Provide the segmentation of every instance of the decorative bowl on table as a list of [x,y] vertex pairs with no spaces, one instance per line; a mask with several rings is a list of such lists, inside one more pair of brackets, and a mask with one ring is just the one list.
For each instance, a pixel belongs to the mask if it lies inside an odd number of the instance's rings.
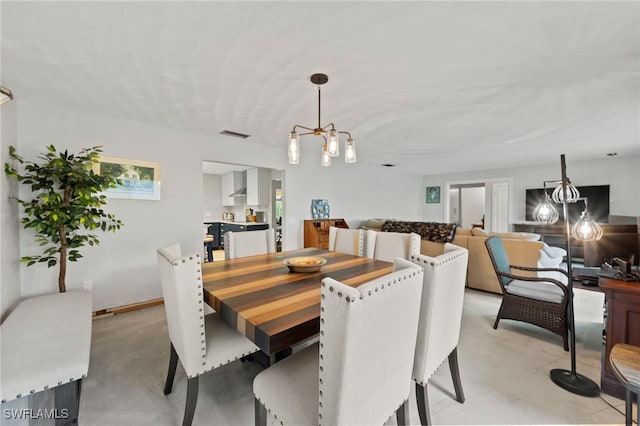
[[299,272],[306,273],[315,272],[319,270],[327,261],[325,258],[319,257],[306,256],[304,257],[295,257],[284,260],[283,263],[289,268],[291,272]]

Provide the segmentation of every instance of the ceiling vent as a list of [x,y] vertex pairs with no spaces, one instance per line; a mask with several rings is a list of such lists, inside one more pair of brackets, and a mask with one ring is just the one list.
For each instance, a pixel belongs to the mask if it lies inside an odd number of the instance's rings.
[[219,133],[222,135],[224,135],[238,138],[245,139],[249,137],[250,137],[250,135],[232,131],[228,130],[224,130]]

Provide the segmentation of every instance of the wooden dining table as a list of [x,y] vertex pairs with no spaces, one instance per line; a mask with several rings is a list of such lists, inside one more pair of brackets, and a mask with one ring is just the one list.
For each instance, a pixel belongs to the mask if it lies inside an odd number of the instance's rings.
[[[314,248],[296,250],[206,263],[202,264],[202,271],[205,302],[218,312],[225,322],[245,335],[273,360],[275,354],[320,333],[320,287],[322,279],[330,277],[354,287],[392,272],[393,263]],[[327,262],[316,272],[307,273],[291,272],[284,263],[287,258],[313,256],[325,258]]]

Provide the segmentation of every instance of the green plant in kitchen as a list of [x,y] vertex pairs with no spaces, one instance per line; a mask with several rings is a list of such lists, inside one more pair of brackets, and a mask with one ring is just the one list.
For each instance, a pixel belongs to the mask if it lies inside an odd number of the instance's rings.
[[98,163],[102,147],[98,146],[82,149],[77,154],[70,153],[66,150],[58,152],[54,145],[49,145],[46,152],[38,156],[39,162],[28,161],[16,153],[15,147],[9,146],[9,156],[14,161],[4,164],[4,170],[7,175],[30,188],[29,198],[10,197],[23,206],[24,214],[21,223],[25,229],[32,229],[35,233],[35,241],[44,249],[40,254],[22,257],[21,261],[31,266],[37,263],[46,263],[49,268],[59,264],[58,285],[60,293],[67,291],[65,282],[67,261],[77,262],[82,256],[78,249],[88,244],[92,246],[99,244],[99,239],[93,232],[98,230],[116,232],[124,224],[112,214],[106,213],[102,208],[106,203],[105,190],[114,187],[121,182],[114,176],[94,173],[93,165]]

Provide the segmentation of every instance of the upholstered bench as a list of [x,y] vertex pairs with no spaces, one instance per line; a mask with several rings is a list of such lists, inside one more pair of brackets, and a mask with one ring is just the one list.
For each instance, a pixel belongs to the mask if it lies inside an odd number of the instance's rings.
[[92,320],[92,297],[90,291],[71,291],[34,297],[21,301],[0,326],[1,351],[0,402],[4,403],[49,389],[55,388],[55,416],[69,419],[65,424],[76,423],[79,405],[81,380],[87,375],[89,363]]

